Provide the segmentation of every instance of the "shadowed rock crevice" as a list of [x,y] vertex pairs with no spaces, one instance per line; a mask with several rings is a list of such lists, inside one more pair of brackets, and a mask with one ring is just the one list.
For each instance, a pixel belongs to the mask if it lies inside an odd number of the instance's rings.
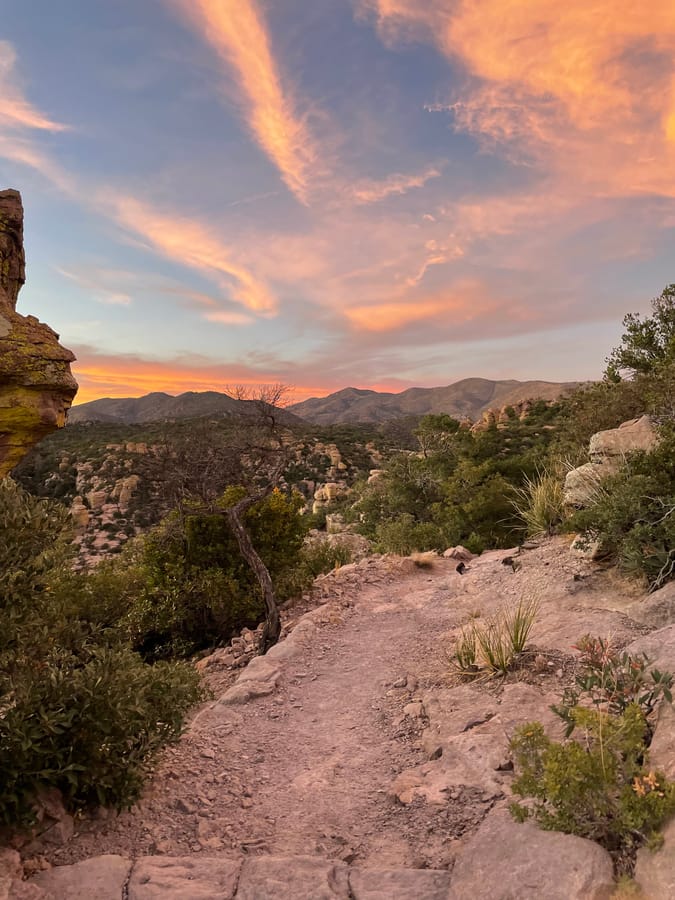
[[72,352],[61,346],[56,332],[33,316],[23,316],[16,312],[18,294],[25,281],[25,258],[23,244],[23,209],[20,194],[13,190],[0,191],[0,478],[9,473],[31,447],[51,432],[65,424],[66,414],[77,391],[77,384],[70,370],[70,364],[75,358]]

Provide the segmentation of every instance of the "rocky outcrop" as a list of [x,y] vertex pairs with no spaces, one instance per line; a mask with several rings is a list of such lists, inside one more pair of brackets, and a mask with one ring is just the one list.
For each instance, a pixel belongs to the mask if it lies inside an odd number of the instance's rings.
[[70,370],[70,364],[76,357],[58,343],[58,336],[51,328],[32,316],[24,317],[16,312],[17,297],[25,279],[25,261],[23,245],[23,211],[20,194],[12,190],[0,191],[0,477],[6,476],[31,447],[51,432],[65,424],[66,414],[78,388]]
[[650,452],[658,442],[658,434],[650,417],[646,415],[623,423],[617,428],[598,432],[591,437],[589,447],[590,462],[571,470],[566,476],[564,498],[566,505],[579,508],[589,505],[601,481],[605,478],[618,473],[627,456],[631,453],[639,451]]

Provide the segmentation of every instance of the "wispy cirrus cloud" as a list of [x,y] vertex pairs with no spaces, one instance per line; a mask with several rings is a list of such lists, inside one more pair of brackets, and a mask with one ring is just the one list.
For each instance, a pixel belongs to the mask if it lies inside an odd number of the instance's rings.
[[201,222],[158,210],[134,197],[112,194],[101,196],[99,202],[120,226],[144,245],[172,261],[199,271],[203,274],[216,279],[228,289],[233,300],[258,315],[274,315],[277,309],[277,302],[269,287],[248,268],[241,264],[234,258],[232,249],[220,239],[216,231]]
[[669,0],[653,0],[649,4],[629,7],[617,0],[570,0],[563,8],[554,0],[442,0],[424,5],[410,0],[356,0],[357,11],[372,19],[385,42],[419,40],[430,42],[468,77],[447,103],[435,103],[429,108],[449,110],[456,128],[474,135],[489,147],[517,162],[550,171],[572,187],[604,195],[623,196],[652,193],[675,197],[675,75],[671,61],[675,52],[675,5]]
[[50,119],[27,100],[18,84],[16,70],[17,56],[13,46],[8,41],[0,40],[0,120],[3,128],[39,130],[53,132],[66,131],[68,126]]
[[273,53],[271,37],[260,8],[254,0],[237,0],[233,4],[218,0],[169,0],[182,11],[184,17],[226,65],[221,90],[228,95],[232,94],[230,79],[233,73],[238,87],[237,95],[233,98],[240,108],[254,138],[277,168],[287,186],[302,203],[308,203],[313,171],[322,153],[305,119],[299,112],[292,91],[283,81],[279,65]]
[[17,54],[12,44],[4,40],[0,40],[0,157],[34,170],[63,190],[68,190],[73,186],[70,177],[47,151],[41,147],[34,133],[57,133],[67,131],[69,127],[52,119],[30,103],[26,97],[17,72]]
[[378,202],[392,195],[403,195],[411,190],[422,187],[429,181],[440,176],[441,172],[439,167],[431,167],[418,174],[393,174],[382,180],[368,179],[361,180],[354,184],[350,193],[357,204],[369,204]]

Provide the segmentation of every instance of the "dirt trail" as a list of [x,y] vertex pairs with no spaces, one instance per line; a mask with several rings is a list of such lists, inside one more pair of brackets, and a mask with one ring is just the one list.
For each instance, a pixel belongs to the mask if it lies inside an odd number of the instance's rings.
[[449,654],[457,628],[470,616],[487,615],[506,600],[534,592],[544,600],[538,623],[539,646],[568,649],[573,639],[602,621],[602,629],[635,636],[635,625],[618,611],[633,599],[596,580],[587,562],[572,560],[566,546],[550,544],[525,556],[518,572],[500,563],[507,552],[484,554],[463,577],[455,571],[456,560],[438,560],[431,571],[415,568],[409,560],[394,573],[372,567],[362,574],[352,567],[346,588],[336,576],[333,598],[312,615],[316,629],[297,655],[283,662],[276,691],[234,706],[215,702],[202,711],[180,743],[167,751],[144,798],[133,811],[118,816],[103,812],[78,822],[74,840],[48,854],[51,864],[64,864],[109,852],[132,858],[152,854],[237,857],[243,855],[311,855],[371,867],[447,868],[452,865],[457,839],[475,830],[494,803],[491,793],[469,788],[447,794],[447,804],[426,803],[421,797],[401,806],[390,793],[396,775],[428,761],[420,739],[426,724],[421,693],[449,685]]

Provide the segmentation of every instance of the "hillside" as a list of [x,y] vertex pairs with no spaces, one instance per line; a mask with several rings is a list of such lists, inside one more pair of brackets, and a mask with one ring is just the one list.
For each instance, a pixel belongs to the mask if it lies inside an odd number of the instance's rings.
[[[71,409],[68,418],[68,424],[98,422],[129,424],[139,424],[162,421],[203,417],[213,415],[217,416],[248,415],[257,409],[255,401],[236,399],[225,393],[209,391],[205,392],[186,392],[175,397],[163,392],[154,392],[138,398],[104,398],[81,404]],[[279,419],[284,425],[301,424],[296,416],[284,410],[279,410]]]
[[428,388],[411,388],[399,393],[378,392],[349,387],[323,398],[312,398],[288,407],[294,414],[315,424],[382,422],[407,416],[446,413],[459,418],[477,419],[489,408],[513,405],[528,399],[554,400],[578,386],[578,382],[559,383],[540,381],[494,380],[479,378],[469,378],[444,387]]

